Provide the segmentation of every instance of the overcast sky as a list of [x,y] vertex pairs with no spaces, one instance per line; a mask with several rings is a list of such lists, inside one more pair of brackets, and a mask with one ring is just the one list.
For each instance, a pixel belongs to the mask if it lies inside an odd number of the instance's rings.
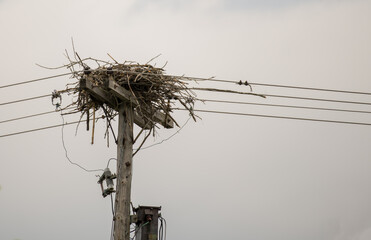
[[[167,63],[167,73],[173,74],[277,84],[371,92],[371,2],[359,0],[244,1],[202,0],[195,1],[143,0],[74,1],[70,0],[0,0],[0,67],[0,86],[66,72],[66,70],[49,70],[38,67],[35,63],[52,67],[66,65],[65,49],[72,52],[71,37],[80,56],[109,60],[107,52],[120,62],[128,60],[144,63],[158,54],[163,54],[154,61],[159,66]],[[370,154],[371,126],[364,126],[227,115],[198,113],[202,119],[195,123],[191,121],[174,137],[163,143],[141,151],[135,156],[132,195],[133,204],[162,206],[162,212],[168,223],[167,239],[188,240],[208,239],[275,240],[366,240],[371,239],[371,163]],[[61,128],[0,138],[0,240],[20,240],[109,239],[112,219],[110,200],[102,198],[96,175],[100,173],[87,173],[66,161],[61,139]],[[112,138],[109,149],[104,138],[105,123],[99,121],[95,135],[95,145],[90,144],[91,135],[82,123],[75,136],[76,125],[64,127],[65,142],[70,159],[90,169],[104,168],[109,158],[117,156]],[[195,108],[211,110],[371,123],[370,114],[340,113],[255,106],[206,103],[197,103]],[[0,103],[51,93],[54,89],[61,90],[73,79],[63,77],[20,86],[0,89]],[[261,103],[285,104],[371,111],[369,106],[252,97],[197,92],[198,97]],[[22,103],[0,106],[0,121],[31,114],[54,110],[49,97]],[[351,101],[371,102],[370,96],[272,88],[255,86],[255,93],[327,98]],[[9,123],[0,123],[0,135],[62,123],[61,117],[56,113]],[[203,86],[242,91],[249,90],[241,86],[224,83],[199,83]],[[159,129],[156,137],[148,141],[147,145],[159,142],[173,134],[176,130]],[[174,115],[181,125],[189,118],[183,111]],[[78,121],[79,115],[66,116],[67,121]],[[67,105],[72,99],[63,95],[63,106]],[[115,171],[115,163],[111,162],[110,168]]]

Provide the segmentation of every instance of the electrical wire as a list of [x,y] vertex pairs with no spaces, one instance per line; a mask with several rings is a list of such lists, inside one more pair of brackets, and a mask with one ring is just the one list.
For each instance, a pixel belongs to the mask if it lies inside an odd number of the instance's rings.
[[149,221],[145,222],[147,223],[142,224],[138,227],[137,228],[135,231],[135,233],[133,237],[133,238],[130,239],[134,239],[141,228],[149,223]]
[[[356,94],[367,95],[371,95],[371,92],[351,91],[335,89],[322,88],[306,87],[301,86],[285,85],[275,84],[263,83],[251,82],[245,81],[244,83],[240,80],[217,79],[213,77],[210,78],[194,77],[182,75],[161,74],[151,73],[140,73],[143,75],[158,75],[179,78],[183,80],[194,81],[209,81],[214,82],[231,83],[241,85],[252,85],[269,87],[288,88],[306,90],[319,91],[332,92],[341,93]],[[112,71],[137,74],[137,72],[114,69],[110,71]]]
[[[282,95],[268,94],[264,94],[265,97],[282,98],[293,99],[304,100],[319,101],[326,102],[343,103],[350,104],[367,105],[371,105],[371,102],[370,102],[349,101],[332,99],[318,98],[305,97],[293,96]],[[33,97],[16,100],[8,102],[0,103],[0,106],[2,106],[16,103],[28,101],[43,98],[52,96],[51,94],[47,94],[45,95],[37,96]],[[253,93],[247,92],[236,92],[227,90],[219,89],[197,88],[189,88],[189,89],[197,91],[210,91],[212,92],[218,90],[227,93],[251,94]],[[343,92],[357,94],[370,94],[368,93],[356,92],[337,90],[327,89],[323,89],[309,88],[307,89],[314,90],[326,90],[334,92]],[[69,90],[65,90],[63,91],[58,91],[60,92],[64,92]],[[291,87],[295,87],[293,86],[288,86]],[[299,88],[303,88],[301,87],[296,87]]]
[[[54,113],[58,112],[55,110],[54,111],[50,111],[34,114],[24,116],[11,119],[7,119],[7,120],[0,121],[0,125],[2,123],[13,122],[11,121],[16,121],[20,120],[34,117],[39,116],[45,115],[53,113]],[[73,109],[71,108],[65,108],[67,109],[63,109],[66,110]]]
[[111,160],[116,160],[117,162],[117,158],[111,158],[108,160],[107,167],[108,169],[109,165],[109,164]]
[[74,72],[70,72],[68,73],[61,74],[45,77],[39,78],[26,81],[16,83],[0,86],[0,89],[5,88],[21,85],[31,83],[45,80],[59,77],[64,76],[70,75],[74,74]]
[[[333,111],[344,112],[355,113],[359,113],[370,114],[371,112],[371,111],[352,110],[350,109],[328,108],[302,106],[296,105],[271,104],[257,103],[238,101],[219,100],[215,99],[196,99],[199,101],[206,102],[221,103],[234,104],[249,105],[262,106],[275,107],[292,108],[303,109],[314,110]],[[11,122],[29,118],[55,113],[57,111],[48,111],[46,112],[45,112],[34,114],[24,116],[0,121],[0,124],[3,123]],[[63,109],[65,110],[74,109],[72,108],[66,108],[68,109]]]
[[162,239],[164,235],[165,236],[164,240],[166,240],[167,230],[167,224],[165,218],[164,219],[161,215],[159,218],[159,219],[161,222],[161,228],[163,224],[162,222],[164,222],[165,232],[165,234],[163,234],[163,231],[161,235]]
[[54,113],[57,111],[47,111],[49,112],[44,112],[36,114],[27,115],[22,117],[19,117],[11,119],[0,121],[0,125],[2,123],[5,123],[19,120],[33,117],[44,115],[52,113]]
[[113,198],[112,194],[113,196],[113,192],[111,195],[110,193],[111,201],[111,206],[112,214],[114,217],[115,214],[114,209]]
[[[247,113],[225,112],[221,111],[205,110],[192,110],[196,112],[212,113],[225,114],[236,115],[247,116],[260,117],[269,118],[286,119],[295,120],[308,121],[323,122],[332,123],[345,124],[356,125],[371,126],[371,123],[353,122],[341,121],[333,120],[319,119],[303,118],[297,117],[279,116],[273,115],[251,114]],[[54,125],[40,128],[32,129],[18,132],[1,135],[0,134],[0,138],[12,136],[27,133],[34,132],[42,130],[54,128],[63,126],[64,125],[62,124],[57,124],[59,125]],[[80,120],[82,121],[78,121],[67,123],[63,124],[67,125],[76,124],[80,122],[84,122],[87,120]],[[152,147],[161,143],[169,139],[166,139],[159,143],[158,143],[142,148],[142,150],[145,149]],[[189,111],[187,109],[177,108],[172,109],[175,110],[185,110]]]
[[111,200],[111,208],[113,217],[112,220],[111,227],[110,240],[114,239],[114,222],[115,214],[113,200],[113,194],[114,193],[110,194]]
[[[308,87],[289,85],[274,84],[266,83],[262,83],[246,81],[244,83],[240,80],[233,80],[223,79],[209,78],[195,77],[180,75],[172,75],[166,74],[165,76],[181,78],[182,80],[197,81],[205,81],[216,82],[229,83],[241,85],[246,85],[270,87],[283,88],[299,89],[304,90],[319,91],[332,92],[341,93],[354,94],[367,95],[371,95],[371,92],[352,91],[335,89],[321,88]],[[64,76],[71,75],[82,71],[76,71],[74,72],[65,73],[46,77],[44,77],[30,80],[11,84],[0,86],[0,89],[14,86],[26,84],[45,80]],[[136,72],[126,71],[122,70],[114,69],[110,71],[133,73],[138,73]],[[140,73],[146,75],[161,75],[163,74],[147,73]]]
[[279,95],[263,94],[267,97],[285,98],[294,99],[304,100],[319,101],[331,102],[340,103],[354,104],[367,105],[371,105],[371,103],[369,102],[358,102],[350,101],[336,100],[332,99],[314,98],[301,97],[293,96]]
[[249,82],[250,85],[261,86],[271,87],[284,88],[298,89],[305,90],[319,91],[332,92],[341,93],[354,94],[367,95],[371,95],[371,93],[369,92],[352,91],[342,90],[331,89],[321,88],[305,87],[299,86],[285,85],[273,84],[263,83]]
[[158,238],[159,240],[163,240],[163,222],[160,218],[159,216],[160,226],[158,232]]
[[65,144],[64,137],[64,128],[65,124],[64,123],[64,118],[62,113],[61,116],[63,122],[61,130],[62,141],[63,147],[65,151],[65,154],[66,158],[71,164],[76,166],[87,172],[96,172],[105,171],[102,169],[96,169],[90,170],[83,167],[81,165],[70,160]]
[[306,90],[319,91],[332,92],[341,93],[354,94],[367,95],[371,95],[371,92],[351,91],[335,89],[322,88],[306,87],[300,86],[286,85],[274,84],[264,83],[250,82],[246,81],[247,84],[241,84],[240,80],[228,80],[224,79],[206,78],[194,77],[180,76],[176,76],[186,80],[207,81],[216,82],[231,83],[241,85],[246,85],[270,87],[285,88],[297,89]]
[[51,97],[52,95],[50,94],[46,94],[48,95],[44,95],[33,97],[27,98],[11,101],[10,102],[0,103],[0,106],[2,106],[16,103],[28,101],[38,99],[47,97]]
[[37,131],[49,129],[63,126],[64,125],[70,125],[79,123],[81,121],[74,121],[76,122],[71,122],[63,124],[53,125],[45,127],[44,127],[33,129],[17,132],[8,134],[0,135],[0,139],[2,137],[6,137],[22,134],[26,133],[35,132]]
[[111,227],[110,240],[113,240],[114,238],[114,220],[112,220]]
[[114,193],[110,194],[111,200],[111,207],[113,219],[112,220],[111,226],[110,239],[112,240],[114,237],[114,218],[115,214],[113,200],[113,194]]
[[[163,143],[163,142],[167,141],[173,137],[181,131],[187,124],[192,117],[189,117],[187,121],[173,134],[167,138],[162,140],[161,142],[158,142],[148,146],[141,148],[141,150],[144,150],[152,147]],[[134,150],[138,150],[140,149],[136,149]]]
[[[302,100],[321,101],[339,103],[355,104],[366,105],[371,105],[371,102],[361,102],[353,101],[337,100],[333,99],[315,98],[302,97],[294,96],[280,95],[266,94],[261,95],[267,97],[285,98]],[[198,88],[190,88],[191,90],[200,91],[204,91],[215,92],[215,90],[219,90],[222,92],[226,93],[245,94],[251,94],[247,92],[237,92],[219,89]]]
[[[10,102],[0,103],[0,106],[7,105],[15,103],[23,102],[37,99],[48,97],[53,97],[53,94],[47,94],[43,95],[27,98],[11,101]],[[70,88],[68,89],[63,90],[59,91],[54,90],[56,91],[56,92],[60,94],[61,93],[71,92],[69,91],[77,89],[75,88]]]
[[[27,130],[22,131],[18,132],[11,133],[2,135],[0,135],[0,139],[2,137],[7,137],[21,134],[33,132],[49,129],[64,126],[62,125],[64,124],[56,124],[58,125],[53,125],[39,128]],[[77,121],[66,123],[64,125],[69,125],[77,124],[81,122],[85,122],[87,120],[80,120],[82,121]],[[101,118],[97,118],[95,119],[99,119]]]
[[[341,93],[356,94],[371,95],[370,92],[351,91],[331,89],[320,88],[306,87],[289,85],[271,84],[265,83],[249,82],[245,81],[245,84],[241,81],[209,78],[194,77],[171,75],[166,75],[164,76],[176,77],[180,78],[184,80],[205,81],[209,81],[229,83],[237,84],[242,85],[242,84],[246,85],[252,85],[270,87],[286,88],[306,90],[332,92]],[[274,97],[294,99],[308,100],[319,101],[334,102],[341,103],[356,104],[371,105],[371,103],[358,102],[338,100],[327,99],[311,98],[292,96],[277,95],[265,94],[265,96],[270,97]],[[77,72],[72,72],[50,76],[11,84],[0,86],[0,89],[29,83],[36,82],[59,77],[74,74],[80,71],[75,71]],[[49,93],[48,95],[44,95],[28,98],[13,101],[2,103],[0,103],[0,106],[12,104],[26,101],[38,99],[51,96]],[[145,75],[160,75],[153,73],[142,73]],[[125,72],[130,73],[130,71],[116,70],[114,71]],[[193,89],[196,90],[203,90],[201,89]]]
[[271,104],[253,103],[249,102],[233,101],[220,100],[212,99],[197,99],[200,101],[206,102],[223,103],[234,104],[253,105],[260,106],[277,107],[292,108],[303,109],[316,110],[335,111],[345,112],[354,113],[363,113],[370,114],[371,112],[371,111],[367,111],[353,110],[348,109],[328,108],[312,107],[293,105]]
[[[371,126],[371,123],[354,122],[342,121],[333,120],[321,119],[303,118],[297,117],[281,116],[273,115],[253,114],[248,113],[230,112],[221,111],[209,110],[192,110],[195,112],[213,113],[220,114],[234,115],[245,116],[260,117],[267,118],[286,119],[294,120],[307,121],[324,122],[328,123],[347,124],[356,125]],[[177,108],[173,110],[185,110],[189,111],[188,109],[178,108]]]

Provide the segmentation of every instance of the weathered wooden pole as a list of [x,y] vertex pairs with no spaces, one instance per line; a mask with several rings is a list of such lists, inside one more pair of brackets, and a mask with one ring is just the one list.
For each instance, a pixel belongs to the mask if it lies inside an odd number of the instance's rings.
[[114,240],[130,240],[130,212],[131,192],[132,170],[133,139],[133,109],[130,102],[123,102],[119,107],[118,127],[117,158],[117,183],[115,205],[114,237]]
[[[133,138],[133,127],[134,123],[140,127],[146,129],[150,129],[151,125],[148,125],[133,109],[138,103],[132,93],[115,82],[112,76],[109,79],[108,84],[104,88],[95,86],[92,79],[88,79],[82,78],[80,81],[80,88],[88,92],[93,98],[102,103],[104,103],[119,113],[118,121],[117,156],[117,180],[115,206],[114,236],[114,240],[130,240],[130,214],[131,192],[132,170]],[[163,113],[158,111],[153,114],[153,120],[166,128],[173,128],[174,124],[173,120]],[[117,107],[118,99],[122,103]]]

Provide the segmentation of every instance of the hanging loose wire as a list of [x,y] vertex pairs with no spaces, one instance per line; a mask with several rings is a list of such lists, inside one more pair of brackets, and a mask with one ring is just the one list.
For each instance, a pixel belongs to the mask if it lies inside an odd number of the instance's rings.
[[79,164],[72,161],[71,160],[68,155],[67,149],[65,145],[64,136],[64,129],[65,123],[64,123],[65,121],[61,110],[61,117],[63,122],[62,125],[61,131],[62,135],[61,134],[62,138],[61,137],[62,141],[63,147],[65,151],[65,154],[66,158],[71,164],[76,166],[87,172],[96,172],[105,171],[102,169],[96,169],[90,170],[83,167]]

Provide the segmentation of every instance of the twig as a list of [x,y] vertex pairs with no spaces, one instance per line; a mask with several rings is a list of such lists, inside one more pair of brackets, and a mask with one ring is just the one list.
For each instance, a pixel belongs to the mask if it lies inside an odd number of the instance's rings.
[[147,134],[142,142],[138,148],[133,154],[132,156],[134,157],[136,154],[141,148],[146,141],[150,135],[152,130],[152,128],[151,128],[148,134]]

